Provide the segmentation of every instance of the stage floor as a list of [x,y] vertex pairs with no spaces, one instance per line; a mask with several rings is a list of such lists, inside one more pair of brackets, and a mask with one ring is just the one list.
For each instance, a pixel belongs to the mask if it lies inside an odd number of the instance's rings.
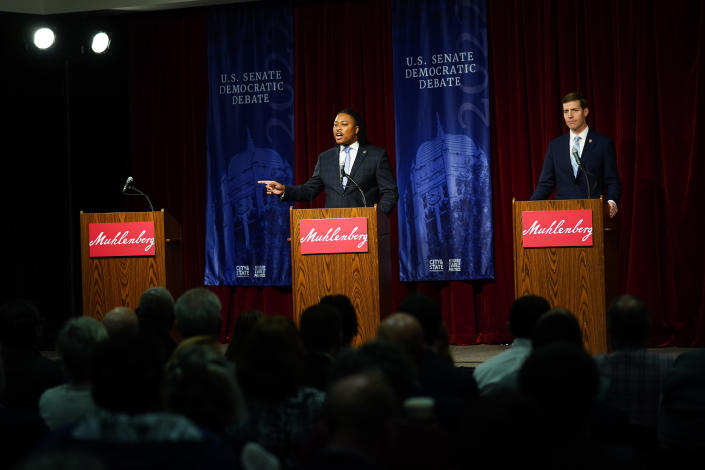
[[[474,368],[481,363],[509,348],[509,345],[484,345],[459,346],[450,346],[451,354],[457,366]],[[650,348],[649,351],[665,354],[670,354],[677,355],[683,352],[698,348],[664,347],[666,348]]]

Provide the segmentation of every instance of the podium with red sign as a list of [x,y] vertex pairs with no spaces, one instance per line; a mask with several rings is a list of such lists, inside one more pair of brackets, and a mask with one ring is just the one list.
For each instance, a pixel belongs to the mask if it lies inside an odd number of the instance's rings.
[[183,290],[183,258],[181,242],[181,228],[178,222],[163,210],[151,212],[80,213],[83,302],[83,314],[100,319],[110,310],[119,306],[126,306],[135,309],[143,292],[150,287],[165,286],[176,298]]
[[616,252],[617,242],[615,221],[606,216],[608,212],[602,199],[583,199],[579,200],[513,201],[513,231],[515,298],[532,293],[546,298],[553,307],[564,307],[574,313],[579,320],[586,348],[592,354],[607,353],[606,330],[606,307],[616,294]]
[[359,334],[354,343],[358,344],[376,336],[381,315],[391,314],[391,270],[389,222],[387,216],[375,208],[290,209],[292,267],[292,286],[294,319],[297,325],[301,314],[306,308],[318,303],[325,295],[343,294],[349,297],[358,312]]

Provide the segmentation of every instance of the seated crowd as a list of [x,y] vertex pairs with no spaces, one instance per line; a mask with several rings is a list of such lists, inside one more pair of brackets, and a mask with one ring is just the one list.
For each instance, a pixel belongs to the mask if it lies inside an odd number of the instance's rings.
[[647,305],[632,296],[619,296],[607,310],[607,328],[610,353],[592,357],[584,348],[580,324],[572,313],[532,294],[518,299],[510,306],[508,328],[515,340],[508,349],[472,369],[454,365],[439,303],[425,295],[413,292],[394,313],[381,320],[376,338],[361,343],[355,308],[345,295],[329,296],[302,312],[298,327],[287,317],[251,310],[239,313],[226,345],[218,343],[223,329],[220,299],[207,288],[193,288],[175,299],[167,289],[157,286],[144,292],[135,311],[121,306],[105,314],[101,321],[88,317],[70,318],[56,337],[57,361],[40,354],[41,315],[29,301],[10,301],[0,307],[0,468],[23,470],[58,468],[111,469],[215,469],[273,470],[374,469],[565,468],[661,469],[684,465],[705,449],[705,349],[674,355],[647,351],[650,323]]

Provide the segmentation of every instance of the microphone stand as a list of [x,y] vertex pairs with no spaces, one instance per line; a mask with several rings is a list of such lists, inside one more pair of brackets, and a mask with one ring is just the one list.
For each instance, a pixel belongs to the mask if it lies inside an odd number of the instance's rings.
[[140,190],[130,183],[129,183],[127,187],[128,190],[131,190],[136,192],[134,193],[123,192],[124,194],[132,196],[136,196],[140,195],[144,197],[147,201],[149,205],[151,211],[154,212],[154,209],[150,199],[145,193]]
[[572,153],[573,156],[580,170],[582,171],[586,181],[587,193],[587,198],[590,199],[591,197],[591,188],[590,183],[588,177],[588,172],[584,167],[582,164],[582,161],[578,154],[577,150],[574,149]]
[[347,177],[349,181],[353,183],[353,185],[357,188],[360,193],[362,197],[363,203],[363,207],[367,207],[366,203],[366,199],[364,193],[364,192],[361,188],[349,174],[345,173],[344,169],[341,168],[341,176],[343,177]]

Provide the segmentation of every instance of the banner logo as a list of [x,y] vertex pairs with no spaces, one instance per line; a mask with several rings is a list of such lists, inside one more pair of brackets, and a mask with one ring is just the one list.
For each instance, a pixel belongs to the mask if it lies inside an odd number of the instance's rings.
[[556,211],[522,211],[523,247],[560,247],[583,246],[593,246],[593,233],[592,210],[560,210]]
[[301,254],[347,253],[368,252],[368,237],[367,218],[363,217],[353,218],[311,219],[301,220],[299,226]]
[[128,223],[97,223],[89,224],[89,257],[149,256],[155,255],[154,222],[132,222]]

